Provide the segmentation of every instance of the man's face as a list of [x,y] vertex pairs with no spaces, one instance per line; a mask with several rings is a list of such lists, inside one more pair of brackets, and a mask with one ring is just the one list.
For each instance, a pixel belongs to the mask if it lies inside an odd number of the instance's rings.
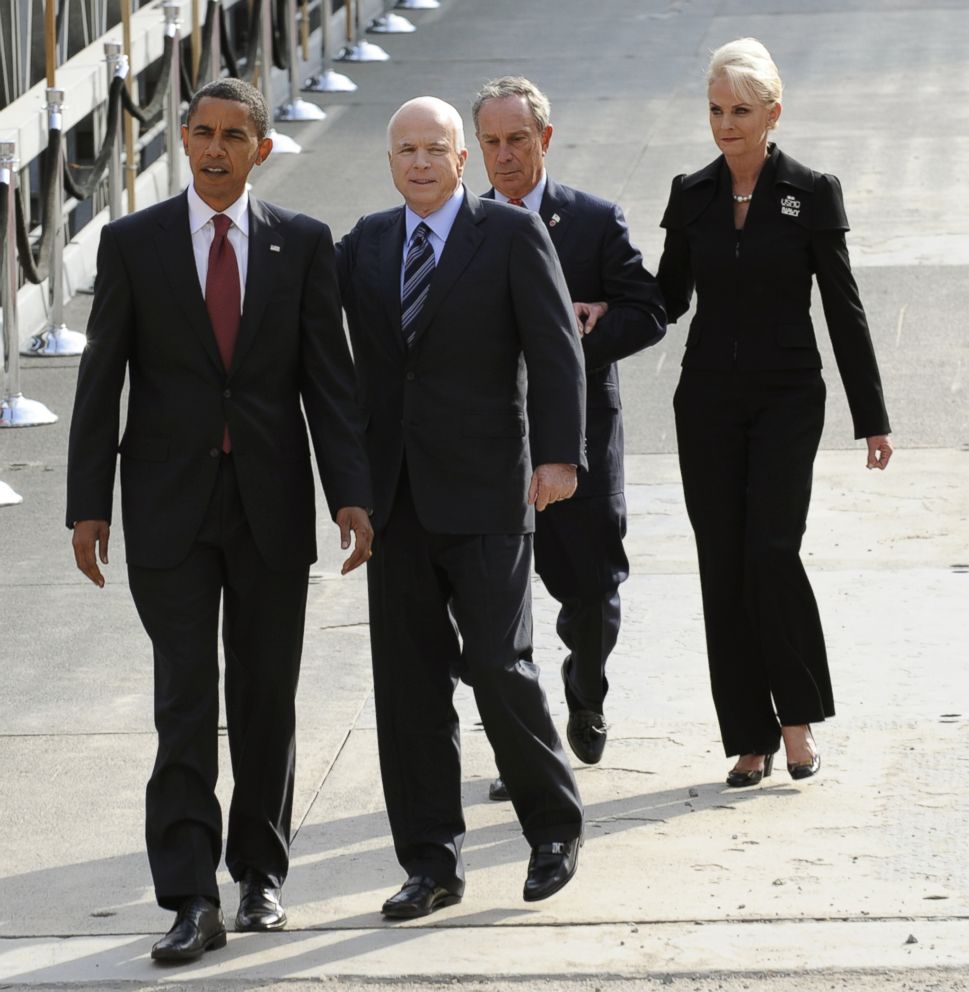
[[272,141],[268,138],[259,139],[248,108],[241,102],[211,97],[201,99],[195,112],[182,129],[183,146],[189,159],[196,191],[207,204],[217,211],[222,211],[242,195],[251,169],[265,160],[272,148]]
[[509,198],[524,198],[540,181],[544,167],[544,160],[553,131],[551,124],[541,131],[524,96],[513,95],[485,101],[478,111],[477,136],[490,182],[494,188]]
[[427,106],[413,106],[400,112],[391,127],[389,135],[389,161],[394,184],[410,208],[422,218],[441,208],[459,187],[468,153],[466,149],[457,149],[453,124],[440,114]]

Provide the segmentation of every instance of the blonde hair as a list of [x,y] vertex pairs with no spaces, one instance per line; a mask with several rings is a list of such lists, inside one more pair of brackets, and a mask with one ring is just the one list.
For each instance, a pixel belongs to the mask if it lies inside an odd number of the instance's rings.
[[721,77],[726,79],[732,91],[746,102],[762,104],[768,108],[781,102],[783,87],[778,70],[765,46],[756,39],[748,37],[728,42],[713,52],[708,66],[707,77],[708,86]]

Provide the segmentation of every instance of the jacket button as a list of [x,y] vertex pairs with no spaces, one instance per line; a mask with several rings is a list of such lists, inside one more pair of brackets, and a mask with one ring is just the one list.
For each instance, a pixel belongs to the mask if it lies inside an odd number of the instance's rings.
[[213,447],[209,451],[209,456],[213,458],[219,457],[220,452],[218,448]]
[[231,390],[229,389],[225,389],[223,393],[223,397],[227,399],[231,397]]
[[416,373],[412,371],[407,371],[404,378],[408,381],[414,381],[416,378]]

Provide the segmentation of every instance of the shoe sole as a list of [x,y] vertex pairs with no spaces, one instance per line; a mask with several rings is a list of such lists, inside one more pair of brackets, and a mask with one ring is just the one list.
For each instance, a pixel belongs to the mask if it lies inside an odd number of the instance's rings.
[[206,951],[218,949],[225,947],[227,942],[226,930],[212,936],[200,950],[190,952],[161,950],[152,949],[151,956],[153,960],[164,962],[187,962],[199,959]]
[[430,914],[439,909],[456,904],[461,902],[462,896],[452,894],[441,898],[432,904],[427,910],[419,911],[415,911],[408,909],[401,911],[395,907],[382,907],[382,915],[391,919],[412,919],[421,918]]
[[235,931],[240,933],[247,932],[273,932],[281,930],[285,928],[288,922],[288,918],[284,914],[280,920],[271,924],[259,925],[254,924],[246,925],[240,924],[237,918],[235,924]]

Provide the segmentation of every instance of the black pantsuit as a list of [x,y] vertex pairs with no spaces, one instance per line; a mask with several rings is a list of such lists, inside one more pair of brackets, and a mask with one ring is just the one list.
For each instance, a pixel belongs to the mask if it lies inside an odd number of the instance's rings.
[[755,188],[742,234],[734,230],[730,174],[722,157],[694,175],[676,177],[663,223],[668,233],[658,276],[672,320],[686,312],[695,286],[698,299],[674,402],[680,465],[688,513],[696,538],[712,689],[726,754],[772,754],[779,746],[780,726],[818,722],[834,713],[833,694],[817,605],[799,555],[809,507],[813,465],[823,428],[825,389],[810,313],[812,279],[817,278],[833,347],[859,439],[890,432],[866,319],[851,272],[844,235],[847,226],[838,179],[812,172],[772,146]]

